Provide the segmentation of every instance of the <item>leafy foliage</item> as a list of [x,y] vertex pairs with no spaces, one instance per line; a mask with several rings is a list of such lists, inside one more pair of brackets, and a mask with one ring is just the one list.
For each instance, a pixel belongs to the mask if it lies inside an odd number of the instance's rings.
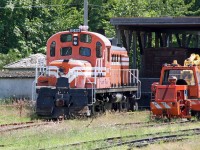
[[[72,28],[76,28],[83,23],[84,19],[83,17],[84,11],[83,4],[84,6],[84,0],[1,0],[0,7],[0,55],[1,59],[0,66],[13,61],[27,56],[31,54],[40,52],[45,53],[45,47],[47,39],[54,33]],[[90,31],[105,31],[105,35],[109,37],[113,37],[115,33],[114,27],[110,23],[110,18],[115,17],[149,17],[172,16],[185,16],[200,15],[200,2],[196,0],[125,0],[88,0],[88,23]]]

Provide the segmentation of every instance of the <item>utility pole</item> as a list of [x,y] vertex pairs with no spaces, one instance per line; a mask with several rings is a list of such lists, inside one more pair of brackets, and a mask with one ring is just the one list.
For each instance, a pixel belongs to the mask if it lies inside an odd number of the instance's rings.
[[88,0],[84,0],[84,26],[88,26]]

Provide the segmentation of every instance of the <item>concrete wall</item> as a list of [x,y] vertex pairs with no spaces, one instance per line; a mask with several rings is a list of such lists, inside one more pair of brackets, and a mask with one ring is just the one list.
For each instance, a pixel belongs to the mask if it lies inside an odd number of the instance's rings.
[[0,99],[11,98],[26,98],[31,100],[32,98],[32,86],[34,79],[35,78],[0,78]]

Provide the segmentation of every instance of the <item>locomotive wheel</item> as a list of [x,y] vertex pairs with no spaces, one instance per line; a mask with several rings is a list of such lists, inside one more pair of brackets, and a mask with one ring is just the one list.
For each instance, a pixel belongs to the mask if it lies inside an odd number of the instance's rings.
[[97,104],[93,104],[91,107],[91,112],[92,116],[95,116],[103,114],[105,111],[105,107],[103,103],[99,103]]
[[134,109],[133,105],[133,101],[129,98],[128,97],[127,107],[128,111],[133,111],[133,107]]
[[133,111],[138,111],[138,103],[135,99],[129,98],[128,101],[128,110]]

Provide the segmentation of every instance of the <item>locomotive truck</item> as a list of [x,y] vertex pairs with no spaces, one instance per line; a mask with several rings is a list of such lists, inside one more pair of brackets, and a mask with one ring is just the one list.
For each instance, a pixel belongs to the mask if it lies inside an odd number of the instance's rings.
[[86,27],[82,26],[78,29],[71,29],[67,31],[58,32],[50,37],[47,42],[46,60],[38,60],[36,71],[36,88],[37,94],[36,109],[36,113],[38,116],[50,118],[57,118],[62,117],[67,118],[71,116],[82,115],[89,116],[104,112],[107,110],[133,110],[138,108],[137,100],[140,99],[141,91],[141,84],[139,78],[139,73],[137,69],[129,69],[129,58],[125,48],[111,45],[111,42],[104,36],[98,33],[87,31]]
[[167,117],[168,119],[173,118],[185,118],[189,119],[194,115],[200,116],[200,60],[199,55],[195,54],[191,54],[190,58],[186,59],[183,66],[179,65],[176,60],[171,64],[164,64],[162,68],[160,77],[160,81],[158,82],[153,83],[151,87],[152,94],[151,101],[150,105],[152,114],[155,117],[159,118],[163,117]]

